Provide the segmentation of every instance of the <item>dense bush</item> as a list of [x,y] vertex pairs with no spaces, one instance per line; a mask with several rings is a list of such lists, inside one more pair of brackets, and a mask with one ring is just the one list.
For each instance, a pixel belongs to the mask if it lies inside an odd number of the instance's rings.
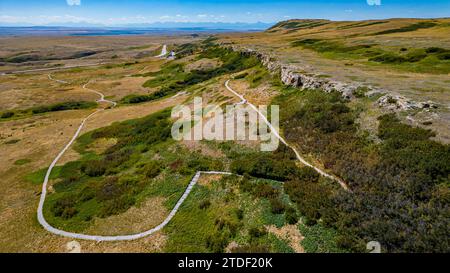
[[239,223],[232,219],[226,217],[224,218],[219,218],[215,220],[215,227],[216,229],[213,234],[206,236],[206,246],[211,252],[218,253],[222,253],[232,237],[233,237],[237,234],[239,227]]
[[76,215],[78,211],[75,207],[76,203],[76,199],[72,196],[65,196],[54,203],[52,207],[52,211],[55,216],[61,217],[64,219],[69,219]]
[[323,214],[329,210],[332,205],[330,198],[331,193],[330,188],[321,184],[316,181],[303,178],[304,179],[300,179],[291,181],[285,183],[285,187],[286,193],[288,193],[292,201],[295,202],[300,213],[306,217],[306,224],[315,224],[318,220],[322,218]]
[[89,176],[94,177],[96,177],[104,175],[106,171],[107,167],[102,160],[93,160],[85,163],[81,168],[82,171]]
[[45,106],[39,106],[31,108],[31,112],[34,114],[38,114],[42,113],[60,111],[68,110],[85,109],[92,108],[96,106],[97,104],[93,102],[79,101],[74,101],[72,102],[66,102]]
[[393,114],[381,116],[379,120],[378,136],[381,142],[374,143],[366,139],[365,134],[358,134],[358,128],[354,121],[357,116],[337,94],[329,94],[319,91],[307,91],[301,95],[291,93],[279,97],[276,102],[285,107],[286,111],[282,115],[282,124],[286,138],[300,147],[303,152],[315,154],[327,168],[344,179],[351,188],[352,192],[337,189],[311,173],[305,169],[297,173],[305,173],[285,183],[285,190],[297,205],[299,212],[307,218],[307,223],[312,224],[321,219],[323,223],[335,228],[338,232],[338,245],[354,251],[365,251],[365,243],[375,240],[380,242],[384,251],[395,252],[448,252],[450,248],[450,240],[446,234],[450,221],[448,216],[450,197],[449,181],[450,167],[450,147],[432,140],[433,132],[401,123]]
[[205,209],[209,208],[211,204],[210,200],[206,199],[207,200],[202,200],[199,205],[200,210],[201,209]]
[[285,209],[285,206],[283,201],[278,198],[271,198],[269,199],[271,206],[271,212],[274,214],[280,214],[284,213]]
[[149,178],[153,178],[157,176],[161,173],[162,169],[162,166],[160,162],[154,160],[152,161],[151,161],[145,165],[144,170],[145,176]]
[[249,235],[252,239],[256,239],[264,236],[267,235],[267,231],[263,228],[262,228],[253,227],[249,229]]
[[231,250],[231,253],[253,253],[251,254],[258,253],[269,253],[270,251],[270,247],[266,245],[254,244],[249,244],[251,245],[240,246],[236,247]]
[[198,44],[194,43],[184,43],[186,44],[179,45],[176,50],[177,54],[177,58],[181,58],[192,55],[199,50],[199,48]]
[[289,207],[286,209],[285,218],[286,222],[291,225],[298,223],[299,219],[298,215],[295,209],[291,207]]
[[6,111],[8,112],[3,112],[0,117],[0,118],[5,119],[13,117],[15,114],[15,113],[11,111]]
[[403,27],[396,29],[390,29],[378,32],[373,35],[380,35],[387,34],[398,33],[414,31],[420,29],[424,29],[433,27],[437,25],[436,23],[432,22],[420,22],[412,24]]
[[242,73],[234,77],[234,79],[242,79],[248,76],[248,73]]
[[218,159],[212,159],[205,156],[199,153],[191,153],[187,159],[186,160],[186,164],[188,168],[197,171],[213,171],[222,170],[224,167],[222,161]]
[[279,181],[287,181],[291,176],[295,176],[298,168],[292,159],[292,155],[284,146],[274,153],[262,153],[244,154],[237,157],[231,164],[231,170],[234,172],[242,175],[247,174],[255,177],[271,179]]
[[212,235],[208,235],[206,239],[206,246],[211,252],[216,253],[222,253],[228,244],[229,239],[229,235],[225,233],[217,232]]

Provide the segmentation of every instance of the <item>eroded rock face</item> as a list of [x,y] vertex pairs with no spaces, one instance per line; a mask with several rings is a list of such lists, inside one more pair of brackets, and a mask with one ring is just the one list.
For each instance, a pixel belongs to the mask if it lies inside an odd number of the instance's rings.
[[351,99],[354,95],[354,91],[360,86],[346,84],[336,81],[327,79],[319,78],[314,75],[309,75],[305,73],[296,72],[293,67],[283,66],[281,69],[281,79],[284,84],[292,86],[303,89],[321,89],[327,92],[337,91],[337,92],[341,93],[344,98]]
[[[256,56],[268,70],[273,73],[280,73],[281,81],[286,85],[304,89],[320,89],[329,92],[336,91],[342,94],[343,97],[347,99],[351,99],[355,97],[355,92],[362,87],[365,90],[364,95],[369,97],[381,94],[386,94],[388,91],[381,89],[356,83],[349,84],[331,79],[322,78],[317,75],[312,74],[303,71],[301,67],[290,65],[284,65],[268,54],[262,53],[249,48],[244,48],[234,45],[223,45],[225,46],[229,46],[232,50],[237,51],[246,56]],[[433,101],[421,102],[416,102],[401,96],[385,95],[378,100],[378,105],[383,108],[394,111],[400,111],[416,109],[428,109],[437,108],[437,105]]]
[[408,99],[402,96],[388,95],[384,95],[377,101],[378,105],[383,108],[394,111],[398,110],[402,111],[420,109],[433,109],[437,108],[437,105],[432,102],[433,101],[423,102],[416,102]]

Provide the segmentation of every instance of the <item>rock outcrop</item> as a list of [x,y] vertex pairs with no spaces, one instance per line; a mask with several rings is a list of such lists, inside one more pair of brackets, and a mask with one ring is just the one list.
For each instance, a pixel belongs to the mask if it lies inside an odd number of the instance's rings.
[[433,101],[423,102],[416,102],[408,99],[402,96],[389,95],[385,95],[380,98],[379,98],[377,102],[380,107],[390,110],[395,111],[399,110],[402,111],[420,109],[433,109],[437,108],[437,105],[432,102]]
[[[336,91],[342,94],[343,97],[349,99],[354,98],[356,94],[361,95],[359,91],[364,90],[363,95],[369,97],[389,93],[385,90],[357,83],[346,83],[331,79],[324,78],[304,71],[301,67],[282,64],[273,57],[269,55],[249,48],[245,48],[234,45],[222,44],[224,46],[230,47],[232,50],[237,51],[246,56],[254,56],[259,59],[264,66],[272,73],[280,73],[281,81],[286,85],[304,89],[320,89],[329,92]],[[426,102],[416,102],[400,96],[389,95],[385,95],[378,100],[379,106],[388,110],[395,111],[399,111],[417,109],[428,109],[437,108],[436,104],[430,101]]]

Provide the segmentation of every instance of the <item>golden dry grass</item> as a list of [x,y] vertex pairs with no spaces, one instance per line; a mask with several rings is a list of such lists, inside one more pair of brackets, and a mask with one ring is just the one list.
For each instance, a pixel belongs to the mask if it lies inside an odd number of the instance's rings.
[[[0,160],[0,172],[2,176],[0,198],[0,252],[55,252],[65,251],[65,245],[69,240],[50,234],[42,229],[36,220],[36,210],[40,193],[40,185],[34,185],[24,179],[24,175],[46,167],[72,136],[83,118],[93,111],[91,110],[83,110],[79,111],[71,111],[57,112],[45,115],[19,120],[0,123],[2,135],[7,135],[0,145],[2,153]],[[133,106],[122,107],[101,112],[87,123],[83,132],[106,126],[116,121],[121,121],[145,116],[152,113],[180,103],[186,98],[180,97]],[[88,242],[83,242],[82,247],[94,252],[113,251],[157,251],[163,245],[164,235],[156,235],[157,241],[146,238],[136,242],[122,243],[109,243],[95,244]],[[76,159],[79,155],[70,148],[58,164]],[[13,164],[17,159],[30,159],[30,163],[20,166]],[[19,142],[12,144],[5,144],[5,141],[19,138]]]
[[[291,42],[303,39],[333,39],[349,45],[376,44],[380,47],[387,50],[398,50],[402,47],[411,48],[424,48],[431,47],[450,48],[450,38],[449,31],[450,19],[400,19],[378,20],[355,22],[330,22],[318,27],[293,30],[278,30],[274,32],[221,34],[219,38],[220,42],[227,44],[233,44],[245,48],[250,48],[270,55],[283,64],[293,65],[305,72],[322,76],[345,83],[372,86],[394,95],[400,95],[416,101],[426,101],[431,100],[440,105],[439,109],[435,110],[437,114],[425,112],[417,115],[416,125],[420,125],[422,120],[432,120],[433,124],[427,127],[437,131],[437,140],[446,143],[450,143],[450,82],[447,74],[415,73],[387,65],[369,63],[366,59],[345,59],[337,57],[329,58],[317,52],[299,47],[292,47]],[[441,25],[436,27],[406,32],[401,32],[382,35],[369,35],[381,31],[400,28],[425,21],[434,21]],[[382,21],[387,23],[369,25],[362,27],[345,27],[354,24],[369,24],[376,21]],[[252,100],[257,100],[259,96],[264,96],[265,92],[258,93]],[[375,121],[368,119],[369,127]],[[238,83],[233,83],[235,87],[239,88]],[[375,118],[370,114],[367,118]],[[371,107],[377,107],[374,103]]]
[[267,227],[266,228],[268,232],[273,234],[279,238],[279,239],[284,240],[288,242],[290,247],[296,252],[294,253],[303,253],[305,252],[301,244],[301,241],[305,238],[300,234],[299,230],[296,225],[286,225],[280,228],[278,228],[272,225]]
[[105,218],[95,218],[89,228],[83,233],[88,234],[111,236],[129,234],[134,234],[148,230],[162,223],[169,213],[163,204],[166,199],[159,197],[153,197],[146,200],[138,206],[133,207],[121,214],[112,216]]

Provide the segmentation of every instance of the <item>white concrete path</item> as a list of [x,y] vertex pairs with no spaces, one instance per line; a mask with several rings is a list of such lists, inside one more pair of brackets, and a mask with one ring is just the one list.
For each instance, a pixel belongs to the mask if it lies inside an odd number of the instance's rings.
[[[42,187],[42,191],[37,211],[38,222],[42,225],[44,229],[54,234],[70,238],[77,239],[97,241],[126,241],[135,240],[146,237],[158,231],[159,231],[167,225],[175,215],[180,207],[188,196],[202,174],[215,174],[232,175],[232,173],[215,171],[205,172],[197,172],[190,182],[185,191],[172,210],[162,223],[152,229],[139,233],[127,235],[113,236],[90,235],[70,232],[58,229],[50,225],[46,220],[43,213],[43,209],[47,192],[48,182],[53,169],[64,154],[76,140],[88,119],[105,109],[98,109],[83,120],[72,138],[69,142],[60,152],[50,165],[46,173]],[[90,82],[85,83],[82,88],[97,94],[101,97],[97,102],[106,102],[116,106],[116,103],[112,101],[106,100],[101,92],[87,88],[87,86]],[[51,75],[48,75],[48,79],[62,83],[63,81],[54,79]]]

